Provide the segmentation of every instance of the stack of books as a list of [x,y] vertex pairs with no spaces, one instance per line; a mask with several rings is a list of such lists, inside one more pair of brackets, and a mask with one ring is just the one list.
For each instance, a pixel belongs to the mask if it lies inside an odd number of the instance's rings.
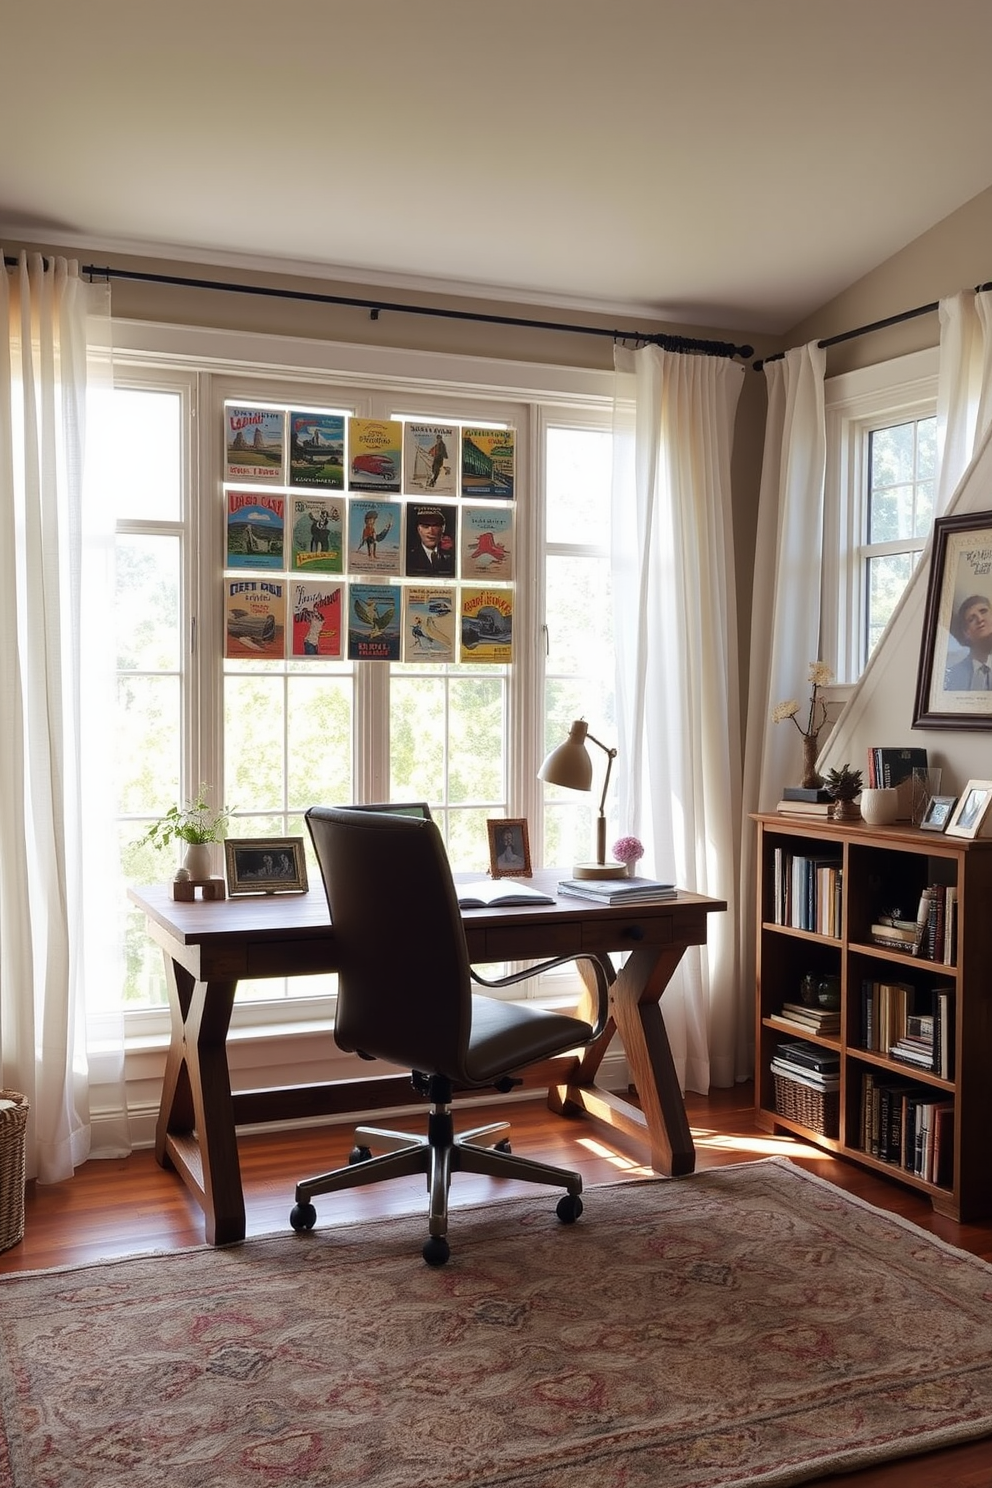
[[894,913],[882,912],[870,927],[870,935],[874,944],[909,955],[918,955],[925,930],[925,923],[915,919],[902,918]]
[[832,814],[834,802],[829,793],[822,787],[785,786],[783,790],[783,796],[776,809],[780,814],[827,818]]
[[840,1032],[840,1011],[836,1009],[828,1009],[801,1003],[783,1002],[781,1011],[775,1015],[779,1020],[791,1023],[798,1029],[819,1034],[832,1035]]
[[953,1181],[953,1150],[954,1106],[952,1101],[933,1089],[876,1071],[864,1071],[862,1077],[861,1112],[863,1150],[880,1161],[892,1164],[928,1182],[949,1188]]
[[891,1058],[938,1075],[945,1079],[951,1079],[953,1068],[953,1039],[952,1035],[954,995],[952,988],[937,987],[931,992],[933,1012],[906,1015],[905,1032],[890,1045],[888,1052]]
[[840,1052],[801,1040],[778,1043],[771,1065],[772,1073],[781,1075],[825,1093],[838,1091],[840,1084]]
[[649,903],[675,898],[677,894],[676,885],[640,877],[629,877],[621,879],[566,879],[558,882],[558,891],[563,894],[577,896],[603,904],[614,905]]

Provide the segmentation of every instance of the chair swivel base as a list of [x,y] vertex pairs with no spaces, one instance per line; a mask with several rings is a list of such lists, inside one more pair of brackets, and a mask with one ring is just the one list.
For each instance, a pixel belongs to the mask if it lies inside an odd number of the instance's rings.
[[[427,1136],[360,1126],[355,1133],[355,1145],[348,1165],[298,1183],[289,1222],[295,1231],[312,1230],[317,1216],[311,1199],[322,1194],[365,1185],[384,1179],[421,1173],[427,1176],[429,1199],[429,1235],[421,1253],[429,1265],[443,1265],[451,1255],[447,1239],[448,1195],[452,1172],[465,1171],[491,1177],[523,1180],[566,1188],[566,1193],[559,1201],[555,1212],[563,1224],[575,1223],[582,1211],[580,1174],[512,1154],[506,1137],[490,1146],[491,1137],[509,1130],[507,1122],[488,1125],[455,1136],[448,1107],[433,1107],[429,1113]],[[386,1149],[381,1155],[371,1156],[372,1145]]]

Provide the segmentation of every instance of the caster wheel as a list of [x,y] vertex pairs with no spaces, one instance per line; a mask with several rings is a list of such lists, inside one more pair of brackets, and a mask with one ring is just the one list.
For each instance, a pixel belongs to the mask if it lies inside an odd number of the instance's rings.
[[372,1154],[371,1149],[367,1146],[356,1145],[349,1153],[348,1162],[350,1166],[371,1160]]
[[311,1230],[315,1225],[317,1216],[315,1207],[310,1202],[305,1203],[297,1203],[292,1210],[290,1216],[290,1224],[294,1231],[301,1232]]
[[512,1154],[512,1146],[509,1138],[504,1138],[494,1144],[494,1150],[500,1152],[507,1154]]
[[441,1266],[448,1261],[450,1254],[450,1247],[445,1238],[432,1236],[424,1243],[422,1250],[423,1258],[427,1264],[433,1267]]
[[577,1195],[566,1194],[559,1201],[556,1208],[556,1213],[559,1220],[566,1225],[574,1223],[583,1212],[583,1206],[581,1198]]

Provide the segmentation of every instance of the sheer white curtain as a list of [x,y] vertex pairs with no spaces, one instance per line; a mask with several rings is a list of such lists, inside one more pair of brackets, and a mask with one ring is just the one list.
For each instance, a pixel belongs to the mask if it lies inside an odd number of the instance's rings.
[[[756,536],[744,772],[744,812],[774,809],[784,781],[797,780],[801,766],[800,739],[791,723],[772,723],[772,711],[778,702],[802,695],[811,662],[821,659],[832,665],[830,656],[821,657],[820,609],[826,446],[824,388],[825,352],[814,343],[788,351],[784,358],[765,363],[768,403]],[[739,903],[742,907],[741,956],[753,991],[755,892],[755,828],[747,815],[744,822]]]
[[[112,849],[107,774],[113,645],[106,623],[111,607],[113,514],[98,483],[86,483],[87,429],[99,386],[109,378],[109,289],[83,283],[74,262],[24,254],[0,276],[0,435],[0,921],[0,1069],[4,1086],[24,1093],[31,1106],[26,1146],[29,1176],[52,1182],[66,1177],[91,1153],[90,1066],[86,1045],[86,987],[112,1001],[119,980],[113,958],[112,878],[102,857]],[[117,1106],[117,1123],[108,1122],[108,1141],[117,1150],[127,1149],[119,1080],[122,1053],[109,1025],[110,1058],[101,1060],[102,1102]]]
[[992,293],[964,291],[939,303],[940,337],[937,406],[938,447],[939,459],[935,515],[944,514],[961,479],[992,421]]
[[620,830],[641,837],[646,849],[644,871],[675,879],[682,887],[728,902],[728,911],[710,916],[707,947],[688,950],[663,1000],[664,1019],[682,1087],[701,1091],[735,1082],[741,1016],[737,915],[741,806],[737,623],[730,480],[732,435],[745,369],[726,359],[673,354],[652,346],[634,351],[619,347],[616,354],[617,391],[614,420],[613,567],[618,686],[618,741],[621,779]]

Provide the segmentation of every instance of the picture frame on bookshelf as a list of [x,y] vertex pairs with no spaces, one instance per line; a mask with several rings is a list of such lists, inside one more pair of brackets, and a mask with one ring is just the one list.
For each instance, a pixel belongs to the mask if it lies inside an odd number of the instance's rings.
[[981,835],[986,822],[990,820],[989,814],[992,807],[992,780],[969,780],[946,827],[947,835],[972,839]]
[[992,549],[992,512],[968,512],[933,520],[933,542],[913,719],[914,728],[992,729],[992,690],[981,668],[992,665],[992,584],[988,576],[989,554]]
[[490,857],[490,873],[493,878],[512,876],[531,877],[532,871],[527,819],[513,819],[503,818],[487,820],[487,827]]
[[923,817],[919,823],[921,830],[945,832],[957,801],[957,797],[951,796],[932,796],[928,803]]

